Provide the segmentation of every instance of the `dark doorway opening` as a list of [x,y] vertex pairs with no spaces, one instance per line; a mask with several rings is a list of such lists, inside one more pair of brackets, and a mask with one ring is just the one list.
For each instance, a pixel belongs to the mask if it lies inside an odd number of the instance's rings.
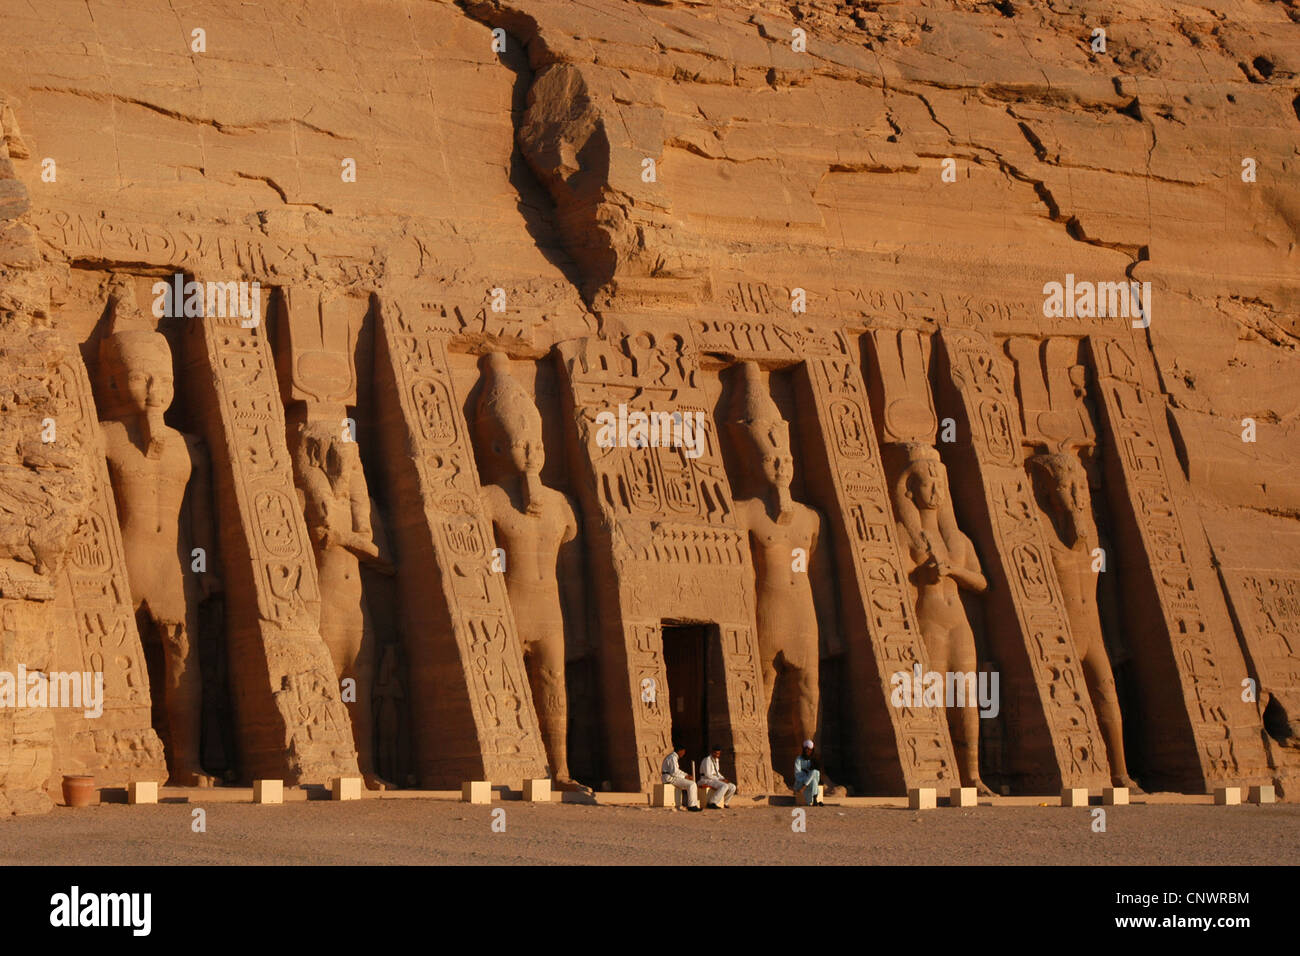
[[674,743],[687,751],[684,769],[689,773],[689,762],[700,760],[711,745],[730,750],[725,691],[722,675],[721,646],[718,629],[710,624],[685,624],[665,622],[662,629],[668,700]]

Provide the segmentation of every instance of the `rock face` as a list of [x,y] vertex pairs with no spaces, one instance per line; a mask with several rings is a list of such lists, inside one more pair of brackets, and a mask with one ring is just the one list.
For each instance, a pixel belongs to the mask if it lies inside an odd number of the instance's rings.
[[[299,785],[362,772],[374,783],[444,787],[546,776],[615,789],[648,789],[675,737],[695,760],[714,744],[744,793],[783,787],[805,735],[815,739],[825,775],[862,793],[977,782],[1018,793],[1135,782],[1150,791],[1271,782],[1300,798],[1300,190],[1300,7],[1287,3],[1073,5],[1065,12],[1017,2],[420,2],[355,0],[260,6],[57,0],[0,14],[0,372],[0,809],[42,809],[65,772],[93,772],[99,784],[277,777]],[[4,675],[102,674],[101,715],[4,693]],[[131,321],[172,367],[117,362],[112,338],[131,299]],[[149,375],[174,378],[174,400],[150,398]]]

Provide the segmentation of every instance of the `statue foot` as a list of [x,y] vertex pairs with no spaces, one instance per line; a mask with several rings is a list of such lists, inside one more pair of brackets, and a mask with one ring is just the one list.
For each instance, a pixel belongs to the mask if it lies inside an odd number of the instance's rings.
[[381,791],[394,789],[394,785],[389,782],[375,773],[366,773],[362,775],[368,790]]
[[1125,773],[1121,775],[1116,775],[1112,777],[1112,785],[1115,787],[1125,787],[1129,789],[1131,794],[1143,794],[1145,793],[1133,778]]
[[977,778],[975,782],[975,787],[977,791],[977,796],[984,797],[993,797],[997,795],[992,789],[981,780]]
[[216,784],[216,778],[205,773],[201,770],[188,770],[186,771],[178,771],[170,775],[168,783],[173,786],[201,788],[213,788]]
[[553,789],[564,792],[576,792],[591,795],[594,791],[589,787],[568,777],[560,777],[554,779],[552,782]]

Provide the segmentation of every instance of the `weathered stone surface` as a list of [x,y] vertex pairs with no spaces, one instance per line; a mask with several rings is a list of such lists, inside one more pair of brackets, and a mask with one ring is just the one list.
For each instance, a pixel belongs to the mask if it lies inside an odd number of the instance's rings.
[[[0,219],[0,670],[103,672],[104,712],[0,705],[0,810],[47,807],[62,772],[94,772],[98,784],[265,779],[450,787],[467,780],[651,790],[675,736],[696,760],[715,745],[743,794],[781,789],[805,735],[814,738],[828,786],[895,795],[982,784],[1038,793],[1133,784],[1192,792],[1274,785],[1283,800],[1300,798],[1300,286],[1295,239],[1300,16],[1293,3],[1031,5],[817,0],[333,2],[244,7],[238,18],[203,2],[55,0],[4,10],[0,47]],[[1000,690],[978,718],[944,695],[952,672],[1000,676]],[[129,299],[156,361],[127,363],[110,338]],[[175,377],[175,399],[121,410],[133,376]],[[627,430],[628,415],[662,415],[667,432]],[[138,529],[156,504],[155,545]]]

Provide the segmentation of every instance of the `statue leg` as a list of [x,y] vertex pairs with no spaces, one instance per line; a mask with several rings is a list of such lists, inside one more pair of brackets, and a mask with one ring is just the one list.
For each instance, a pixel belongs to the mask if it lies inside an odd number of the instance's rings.
[[1137,784],[1128,774],[1125,757],[1121,714],[1118,702],[1117,689],[1109,659],[1104,646],[1099,639],[1089,648],[1082,661],[1085,678],[1106,746],[1111,770],[1112,785],[1123,786],[1141,792]]
[[368,788],[378,790],[387,789],[387,783],[379,777],[376,762],[374,737],[375,733],[372,692],[375,675],[373,640],[367,625],[356,650],[349,673],[356,681],[356,701],[349,708],[353,729],[353,734],[358,756],[358,767],[366,781]]
[[[979,771],[979,715],[978,698],[967,696],[962,706],[949,709],[948,718],[961,780],[964,786],[973,786],[981,796],[993,796],[992,790],[983,783]],[[975,674],[975,680],[970,683],[963,682],[965,689],[975,694],[978,688],[977,657],[973,633],[963,615],[961,621],[948,632],[946,671],[958,674]]]
[[164,661],[164,699],[168,730],[168,744],[170,748],[171,781],[176,785],[208,787],[213,785],[213,778],[203,772],[200,760],[202,705],[202,687],[196,631],[186,622],[159,621],[154,622],[162,638]]
[[797,694],[796,721],[796,742],[800,743],[806,739],[816,739],[819,713],[819,644],[817,631],[810,634],[793,635],[789,646],[783,655]]
[[565,683],[564,647],[562,638],[538,640],[530,646],[526,655],[526,667],[552,777],[559,784],[572,784],[567,763],[567,697]]

